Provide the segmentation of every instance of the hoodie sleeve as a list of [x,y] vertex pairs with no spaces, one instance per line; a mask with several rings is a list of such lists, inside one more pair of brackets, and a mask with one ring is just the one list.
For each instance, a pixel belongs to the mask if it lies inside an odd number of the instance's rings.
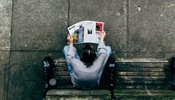
[[77,51],[75,47],[73,46],[69,46],[68,54],[68,58],[67,59],[69,64],[74,57],[75,59],[76,51]]
[[106,47],[104,41],[100,41],[98,45],[98,46],[97,50],[99,55],[102,54],[107,54],[107,52]]

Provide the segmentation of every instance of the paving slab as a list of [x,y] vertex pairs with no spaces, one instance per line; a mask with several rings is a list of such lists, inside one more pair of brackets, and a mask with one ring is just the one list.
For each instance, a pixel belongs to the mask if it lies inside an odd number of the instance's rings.
[[175,15],[174,13],[175,9],[175,1],[173,0],[165,0],[164,3],[164,12],[163,10],[162,15],[165,19],[164,25],[165,29],[164,35],[165,41],[165,51],[168,52],[174,52],[175,50],[175,43],[174,45],[175,41],[175,27],[174,29],[175,25],[175,19],[174,21]]
[[[9,78],[8,91],[9,100],[41,100],[41,98],[43,94],[44,89],[43,70],[43,58],[46,56],[50,56],[54,58],[54,60],[57,54],[58,53],[52,52],[26,52],[16,51],[12,51],[11,54],[10,62],[9,75],[8,74]],[[19,96],[14,96],[14,95],[18,95]]]
[[8,67],[9,59],[9,51],[0,51],[0,73],[1,71],[0,76],[0,100],[5,100],[6,95],[8,90],[7,89],[7,84],[8,80],[7,76],[6,69],[8,69],[9,65]]
[[12,0],[0,0],[0,20],[1,18],[0,23],[0,50],[9,50],[10,48],[10,43],[11,29],[11,25],[12,9]]
[[134,0],[129,0],[129,24],[128,22],[129,31],[128,35],[129,39],[128,50],[130,52],[163,52],[165,51],[164,34],[164,24],[165,20],[163,16],[162,18],[162,12],[164,12],[164,2],[161,0],[146,0],[142,1]]
[[68,1],[66,0],[50,0],[52,1],[44,0],[16,0],[14,1],[13,18],[13,22],[12,45],[12,49],[15,50],[58,50],[62,48],[66,43],[67,28],[68,10]]

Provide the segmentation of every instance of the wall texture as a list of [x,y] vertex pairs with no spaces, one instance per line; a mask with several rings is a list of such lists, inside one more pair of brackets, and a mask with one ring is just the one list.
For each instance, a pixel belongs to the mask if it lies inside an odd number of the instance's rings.
[[175,13],[175,0],[0,0],[0,73],[0,100],[41,100],[43,89],[42,57],[49,55],[55,58],[63,57],[62,50],[66,42],[67,26],[83,20],[96,20],[105,22],[105,29],[107,33],[106,44],[111,46],[113,51],[116,51],[115,56],[118,58],[157,58],[166,59],[174,56],[175,50]]

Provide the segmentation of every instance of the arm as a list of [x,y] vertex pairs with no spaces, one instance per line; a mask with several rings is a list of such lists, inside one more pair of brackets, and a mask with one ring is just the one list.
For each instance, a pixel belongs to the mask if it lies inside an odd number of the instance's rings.
[[100,37],[100,39],[97,50],[99,55],[103,54],[107,54],[107,52],[104,40],[106,35],[107,34],[103,31],[101,32],[100,33],[99,39]]
[[67,37],[68,43],[69,41],[69,46],[73,46],[73,38],[74,37],[70,36],[70,33]]
[[86,67],[82,61],[80,61],[78,54],[77,56],[77,51],[75,47],[73,45],[73,38],[72,37],[68,35],[67,39],[69,43],[69,45],[67,55],[67,62],[69,66],[70,64],[70,68],[72,71],[71,72],[72,74],[70,75],[74,75],[72,76],[77,77],[76,75],[78,75],[76,73],[80,71],[77,71],[83,68],[87,68]]
[[95,65],[97,69],[98,69],[96,73],[99,77],[101,77],[103,70],[105,66],[104,65],[106,62],[107,56],[108,58],[107,49],[104,41],[106,34],[105,32],[101,32],[100,35],[99,39],[100,37],[100,39],[97,50],[98,54],[99,54],[98,57],[94,63],[94,67]]
[[94,64],[96,64],[94,65],[99,67],[97,68],[100,68],[104,65],[106,57],[107,57],[107,51],[104,40],[106,35],[106,33],[105,32],[101,32],[100,35],[99,39],[100,37],[100,39],[97,50],[98,54],[99,54],[97,59]]
[[76,49],[73,45],[73,36],[72,38],[69,34],[67,37],[67,38],[69,45],[68,53],[68,57],[67,60],[69,64],[71,61],[71,59],[75,58],[76,53]]
[[[74,66],[76,67],[79,68],[80,65],[81,65],[81,68],[84,64],[82,63],[82,61],[80,61],[79,56],[77,55],[77,51],[76,48],[73,46],[73,38],[70,35],[67,36],[67,39],[69,44],[69,47],[68,47],[68,52],[67,52],[67,63],[70,64],[73,68]],[[80,63],[81,63],[81,64]],[[83,65],[82,65],[83,64]]]

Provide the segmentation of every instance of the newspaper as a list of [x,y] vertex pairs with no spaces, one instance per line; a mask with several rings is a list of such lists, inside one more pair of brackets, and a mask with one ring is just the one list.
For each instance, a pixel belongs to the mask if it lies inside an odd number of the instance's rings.
[[104,28],[104,24],[103,22],[91,21],[82,21],[80,22],[79,22],[69,27],[68,28],[69,34],[73,37],[74,43],[74,44],[87,43],[93,43],[97,44],[99,41],[99,34],[101,30],[102,32]]

